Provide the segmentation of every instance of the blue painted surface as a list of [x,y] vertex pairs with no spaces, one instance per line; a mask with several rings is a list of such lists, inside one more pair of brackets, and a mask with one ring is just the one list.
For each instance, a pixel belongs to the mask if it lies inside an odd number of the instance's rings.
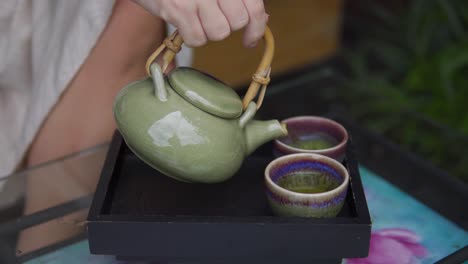
[[[364,264],[377,263],[398,263],[405,256],[411,258],[411,263],[433,263],[468,244],[468,233],[410,196],[384,180],[362,166],[360,170],[373,223],[373,237],[370,255],[367,259],[357,259],[346,261],[351,264],[360,263]],[[28,264],[57,264],[61,263],[78,264],[88,263],[103,264],[111,264],[124,263],[116,261],[114,257],[108,256],[90,256],[87,241],[82,241],[29,261]],[[427,254],[421,255],[421,250],[425,250]],[[384,248],[387,244],[391,248]],[[399,255],[399,258],[392,258]]]
[[[427,250],[427,256],[414,259],[412,263],[432,263],[446,256],[468,244],[468,233],[461,228],[401,190],[365,168],[361,167],[360,170],[366,196],[373,225],[373,233],[377,233],[381,230],[399,230],[404,229],[421,240],[417,243]],[[363,261],[354,263],[373,263]],[[393,252],[395,255],[399,252]]]

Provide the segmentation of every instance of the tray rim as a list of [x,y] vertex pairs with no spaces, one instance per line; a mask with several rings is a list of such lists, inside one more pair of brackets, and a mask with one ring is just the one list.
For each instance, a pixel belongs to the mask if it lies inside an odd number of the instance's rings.
[[348,146],[346,150],[346,157],[350,159],[347,163],[347,169],[352,177],[350,180],[350,188],[352,192],[356,216],[352,217],[316,218],[287,217],[275,216],[208,216],[186,215],[126,215],[102,214],[106,201],[111,195],[109,191],[112,178],[117,168],[118,160],[125,148],[128,148],[120,132],[116,129],[113,136],[101,173],[100,179],[97,185],[95,194],[88,214],[87,221],[91,223],[108,222],[144,222],[167,223],[175,224],[180,223],[204,224],[208,223],[225,224],[239,223],[252,224],[286,224],[309,225],[366,225],[370,228],[372,224],[368,207],[355,155],[351,134],[349,135]]

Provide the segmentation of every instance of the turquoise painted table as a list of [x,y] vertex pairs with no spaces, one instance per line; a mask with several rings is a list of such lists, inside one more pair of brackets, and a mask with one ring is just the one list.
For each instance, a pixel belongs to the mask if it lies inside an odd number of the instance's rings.
[[[396,187],[390,184],[368,169],[361,166],[360,170],[373,223],[373,227],[369,257],[364,259],[351,259],[343,261],[350,264],[381,263],[433,263],[468,244],[468,233],[461,228],[430,209]],[[85,239],[54,251],[27,261],[28,264],[91,263],[97,263],[108,264],[121,263],[111,256],[95,256],[89,254],[88,244]]]

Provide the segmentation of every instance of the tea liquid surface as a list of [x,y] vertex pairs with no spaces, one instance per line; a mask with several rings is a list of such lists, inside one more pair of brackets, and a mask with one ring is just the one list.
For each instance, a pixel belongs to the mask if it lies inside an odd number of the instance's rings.
[[278,183],[278,185],[286,189],[294,192],[303,193],[320,193],[329,191],[339,186],[340,184],[333,176],[327,173],[319,171],[306,171],[302,172],[295,172],[287,174],[281,177]]
[[309,150],[317,150],[330,148],[336,146],[339,142],[333,137],[325,133],[321,132],[317,132],[317,133],[310,134],[298,137],[298,138],[290,140],[289,144],[294,147],[297,148]]

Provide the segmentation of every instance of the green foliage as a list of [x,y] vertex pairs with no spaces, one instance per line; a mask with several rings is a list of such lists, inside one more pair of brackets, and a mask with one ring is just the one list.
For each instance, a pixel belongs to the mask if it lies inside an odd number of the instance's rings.
[[380,23],[365,22],[356,28],[358,35],[358,42],[354,48],[345,50],[345,59],[351,70],[351,77],[345,81],[347,92],[341,96],[350,106],[353,115],[373,129],[431,160],[435,164],[447,170],[452,174],[468,181],[468,172],[465,167],[468,162],[468,91],[468,1],[460,0],[414,0],[409,2],[406,9],[395,12],[384,8],[373,1],[368,1],[368,10]]

